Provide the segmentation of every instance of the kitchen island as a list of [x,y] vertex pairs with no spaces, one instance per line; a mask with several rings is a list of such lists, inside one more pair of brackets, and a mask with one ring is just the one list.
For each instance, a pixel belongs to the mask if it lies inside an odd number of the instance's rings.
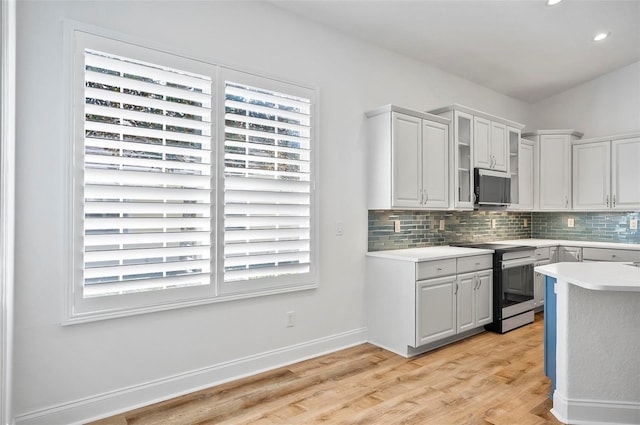
[[640,268],[629,263],[560,263],[537,267],[536,271],[546,275],[545,333],[545,371],[552,381],[553,413],[563,423],[640,424]]

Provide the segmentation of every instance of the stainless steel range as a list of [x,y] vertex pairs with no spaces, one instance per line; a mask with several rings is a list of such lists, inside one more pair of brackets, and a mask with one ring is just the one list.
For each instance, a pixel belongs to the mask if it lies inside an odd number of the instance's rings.
[[488,330],[503,333],[533,322],[534,318],[534,276],[533,269],[535,261],[535,251],[534,247],[512,245],[492,244],[462,244],[456,245],[474,248],[493,249],[493,282],[494,300],[493,323],[484,327]]

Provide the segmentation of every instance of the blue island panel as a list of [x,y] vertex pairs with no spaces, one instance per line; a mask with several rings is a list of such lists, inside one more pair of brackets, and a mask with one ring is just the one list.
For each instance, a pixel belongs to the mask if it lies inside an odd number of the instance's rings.
[[556,334],[557,322],[556,307],[557,303],[555,289],[556,278],[545,276],[545,292],[544,315],[544,363],[545,375],[551,380],[551,390],[549,398],[553,400],[553,394],[556,387]]

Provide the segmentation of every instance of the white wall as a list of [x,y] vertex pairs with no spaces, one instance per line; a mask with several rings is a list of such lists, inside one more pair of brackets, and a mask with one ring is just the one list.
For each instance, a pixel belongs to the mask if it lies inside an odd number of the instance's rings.
[[545,129],[560,129],[571,128],[583,132],[585,138],[604,136],[627,133],[640,130],[640,61],[632,64],[534,104],[531,107],[531,115],[525,131]]
[[[524,123],[530,109],[525,104],[446,73],[352,39],[300,19],[273,6],[243,2],[94,2],[18,1],[17,194],[15,408],[20,423],[70,422],[158,398],[199,385],[209,384],[324,350],[333,350],[345,344],[361,342],[366,338],[364,300],[367,229],[364,111],[388,103],[424,110],[456,102]],[[209,305],[61,328],[63,289],[63,266],[69,253],[61,251],[64,217],[64,156],[66,113],[63,102],[62,49],[62,21],[67,18],[132,35],[195,57],[243,67],[315,85],[320,89],[320,193],[321,277],[319,290]],[[285,328],[285,311],[296,310],[296,327]],[[335,221],[344,222],[344,237],[334,236]],[[255,356],[256,361],[237,364],[233,360]],[[130,386],[128,394],[119,391]]]

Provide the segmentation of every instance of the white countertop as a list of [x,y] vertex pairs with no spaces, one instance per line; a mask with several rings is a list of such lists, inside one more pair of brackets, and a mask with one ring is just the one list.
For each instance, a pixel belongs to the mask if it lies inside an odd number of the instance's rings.
[[578,262],[565,262],[535,267],[536,272],[563,280],[586,289],[600,291],[617,291],[640,292],[640,267],[635,267],[627,263],[605,262],[582,263]]
[[640,244],[615,243],[611,242],[595,242],[585,241],[563,240],[539,239],[514,239],[516,240],[493,241],[488,243],[521,245],[530,246],[537,248],[556,246],[562,245],[563,246],[580,247],[603,248],[617,249],[640,250]]
[[493,254],[494,250],[444,246],[437,246],[433,247],[414,248],[380,251],[368,252],[366,256],[390,259],[415,262],[436,260],[487,254]]

